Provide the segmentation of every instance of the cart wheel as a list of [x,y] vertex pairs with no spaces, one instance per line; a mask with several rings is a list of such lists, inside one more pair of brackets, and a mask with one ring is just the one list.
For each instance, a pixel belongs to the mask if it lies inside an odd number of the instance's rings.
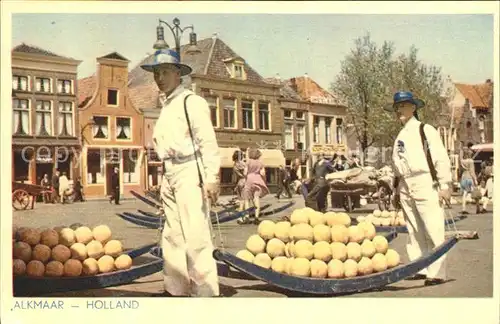
[[27,191],[26,191],[22,189],[18,189],[13,192],[12,197],[12,205],[15,210],[26,210],[30,203],[30,196]]

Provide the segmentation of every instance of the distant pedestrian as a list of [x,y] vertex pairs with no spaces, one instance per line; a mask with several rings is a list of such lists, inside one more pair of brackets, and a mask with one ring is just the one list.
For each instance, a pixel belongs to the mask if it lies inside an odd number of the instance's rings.
[[111,176],[111,195],[109,199],[110,205],[114,200],[115,205],[119,205],[120,204],[119,199],[120,201],[120,185],[119,170],[116,166]]
[[239,204],[239,211],[243,211],[245,202],[243,198],[243,189],[245,184],[246,172],[246,165],[243,158],[243,152],[240,150],[238,150],[233,153],[232,159],[233,161],[233,172],[236,178],[236,184],[234,188],[234,191],[237,197]]
[[263,163],[259,160],[262,154],[259,149],[248,149],[247,174],[243,191],[243,197],[245,200],[245,209],[250,208],[250,202],[252,202],[256,209],[253,217],[252,218],[245,216],[238,221],[239,224],[243,224],[252,223],[256,224],[260,223],[260,199],[269,193],[269,190],[266,184],[265,167]]
[[53,177],[52,175],[52,202],[54,203],[59,201],[59,180],[60,174],[59,170],[57,170],[54,173]]
[[276,198],[280,200],[281,193],[285,192],[290,200],[292,198],[291,187],[291,179],[289,171],[282,165],[280,165],[278,171],[278,189],[276,194]]

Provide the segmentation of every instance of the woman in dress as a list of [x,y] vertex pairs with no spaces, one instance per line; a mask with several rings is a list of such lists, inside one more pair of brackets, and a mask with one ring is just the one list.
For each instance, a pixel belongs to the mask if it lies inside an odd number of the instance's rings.
[[478,184],[475,172],[474,162],[472,158],[472,152],[468,149],[463,152],[463,158],[461,161],[461,167],[463,171],[462,174],[460,184],[463,193],[462,202],[462,214],[468,214],[466,207],[466,203],[467,203],[466,199],[468,194],[472,193],[473,189]]
[[234,164],[233,167],[233,172],[236,177],[236,185],[234,191],[237,197],[239,204],[239,211],[243,210],[245,202],[242,195],[245,183],[246,173],[246,166],[243,159],[243,151],[238,150],[233,153],[232,159]]
[[243,197],[245,201],[245,209],[250,208],[250,201],[252,201],[256,209],[251,220],[252,216],[244,216],[237,222],[240,224],[245,224],[252,223],[256,224],[260,223],[259,217],[260,211],[260,199],[269,193],[269,190],[265,181],[265,166],[259,159],[262,154],[258,149],[248,149],[247,171],[245,183],[243,189]]

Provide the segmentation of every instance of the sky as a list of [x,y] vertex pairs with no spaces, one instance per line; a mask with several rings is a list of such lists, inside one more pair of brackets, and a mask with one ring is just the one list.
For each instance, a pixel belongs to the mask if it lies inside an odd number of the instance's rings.
[[[393,42],[398,53],[407,52],[413,44],[419,49],[418,56],[425,63],[441,67],[444,76],[450,76],[454,82],[471,83],[480,83],[494,78],[494,24],[492,15],[384,15],[326,14],[322,15],[250,14],[179,14],[12,14],[12,47],[24,43],[37,46],[63,56],[71,57],[82,61],[78,70],[79,78],[92,75],[96,68],[96,58],[116,51],[130,60],[129,70],[137,65],[147,54],[153,52],[153,44],[156,40],[156,29],[159,19],[171,22],[175,16],[181,20],[181,26],[194,25],[199,40],[210,37],[215,33],[263,77],[271,77],[279,74],[282,79],[300,76],[307,74],[327,90],[340,71],[341,62],[354,46],[355,39],[369,33],[374,41],[381,45],[385,40]],[[166,42],[173,48],[173,39],[169,31],[165,29]],[[189,42],[189,31],[186,31],[182,43]]]

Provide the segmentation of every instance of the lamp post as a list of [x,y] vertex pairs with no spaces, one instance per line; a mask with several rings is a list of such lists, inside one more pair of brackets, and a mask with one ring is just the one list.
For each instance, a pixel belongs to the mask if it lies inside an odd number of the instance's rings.
[[194,29],[193,25],[186,26],[185,28],[180,27],[180,21],[178,18],[174,18],[172,24],[172,25],[160,19],[159,20],[159,24],[157,28],[157,40],[153,46],[154,49],[165,49],[170,48],[164,38],[164,29],[162,26],[162,24],[166,25],[170,30],[174,38],[175,44],[175,50],[179,57],[179,61],[181,61],[181,55],[180,51],[181,45],[181,38],[185,30],[191,29],[189,46],[186,53],[191,55],[201,53],[201,52],[197,46],[197,40],[196,33],[194,33]]

